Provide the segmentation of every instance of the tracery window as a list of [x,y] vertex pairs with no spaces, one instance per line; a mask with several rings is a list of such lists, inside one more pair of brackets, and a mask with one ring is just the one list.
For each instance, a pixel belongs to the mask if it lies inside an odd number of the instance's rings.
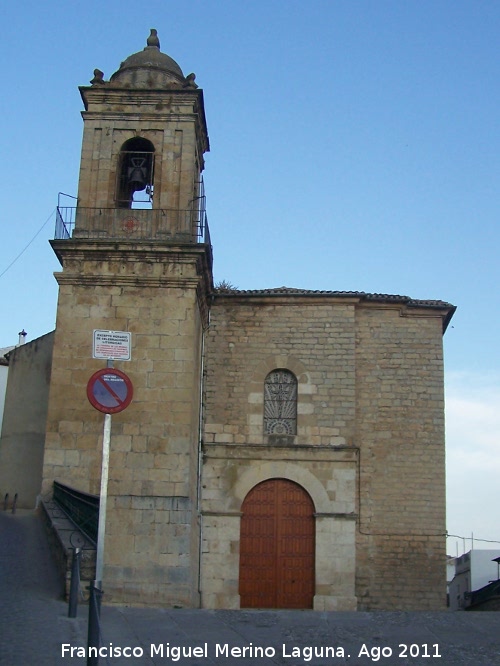
[[264,390],[264,433],[271,435],[295,435],[297,431],[297,379],[293,373],[285,369],[277,369],[270,372],[265,379]]

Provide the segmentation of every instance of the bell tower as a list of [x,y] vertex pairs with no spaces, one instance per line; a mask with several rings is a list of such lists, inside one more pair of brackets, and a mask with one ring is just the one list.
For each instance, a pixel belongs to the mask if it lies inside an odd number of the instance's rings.
[[[154,225],[146,232],[160,238],[165,237],[195,239],[201,230],[197,216],[204,203],[201,175],[204,167],[204,154],[209,148],[202,91],[196,86],[194,73],[185,77],[177,63],[161,51],[156,31],[152,30],[145,49],[128,57],[107,83],[102,72],[96,69],[90,86],[79,88],[86,109],[83,113],[84,129],[78,195],[78,218],[75,225],[78,237],[110,230],[109,224],[137,217],[137,225],[150,222]],[[123,215],[123,209],[163,211],[157,214],[136,213],[132,216]]]
[[92,336],[95,329],[131,332],[132,360],[114,364],[129,375],[134,387],[134,398],[127,410],[113,416],[108,492],[103,588],[107,602],[198,606],[199,541],[198,498],[200,454],[200,394],[204,332],[208,324],[209,296],[213,287],[211,247],[206,216],[202,176],[205,154],[209,149],[202,90],[197,87],[194,74],[185,75],[174,60],[161,51],[156,30],[152,30],[145,49],[126,58],[108,81],[97,68],[90,86],[81,87],[84,125],[77,205],[73,208],[58,208],[56,238],[51,244],[63,268],[57,275],[59,293],[44,463],[43,493],[50,496],[54,481],[84,493],[99,494],[103,418],[86,399],[86,385],[91,375],[106,363],[92,358]]

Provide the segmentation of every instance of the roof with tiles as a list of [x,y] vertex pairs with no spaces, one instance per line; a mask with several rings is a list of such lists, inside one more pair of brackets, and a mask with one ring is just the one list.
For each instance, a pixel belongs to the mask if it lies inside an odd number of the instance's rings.
[[275,295],[322,296],[327,296],[353,298],[361,300],[382,302],[403,303],[409,305],[421,307],[455,308],[452,304],[439,300],[430,300],[414,299],[408,296],[402,295],[396,295],[350,291],[314,290],[292,288],[283,286],[277,288],[254,290],[241,290],[234,288],[228,288],[224,287],[216,288],[214,292],[216,295],[231,296],[271,296]]
[[457,307],[443,300],[414,299],[408,296],[352,291],[313,290],[293,288],[283,286],[269,289],[251,290],[241,290],[228,286],[222,285],[214,290],[214,297],[255,297],[304,296],[313,298],[318,297],[332,297],[390,304],[400,304],[407,307],[436,309],[444,311],[445,315],[443,322],[443,332],[445,331]]

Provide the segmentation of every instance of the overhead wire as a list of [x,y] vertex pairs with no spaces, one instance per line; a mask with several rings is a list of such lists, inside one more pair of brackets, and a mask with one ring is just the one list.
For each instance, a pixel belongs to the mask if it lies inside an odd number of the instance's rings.
[[474,536],[468,536],[470,537],[458,535],[446,533],[446,536],[450,538],[458,538],[464,540],[470,540],[474,542],[478,541],[479,542],[500,544],[500,541],[485,539],[478,538]]
[[13,260],[0,274],[0,278],[12,267],[31,245],[51,219],[56,211],[56,207],[54,209],[46,220],[29,242]]

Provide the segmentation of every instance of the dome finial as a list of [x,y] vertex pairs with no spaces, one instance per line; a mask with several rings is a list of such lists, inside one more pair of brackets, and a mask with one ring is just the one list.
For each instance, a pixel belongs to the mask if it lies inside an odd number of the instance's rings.
[[160,50],[160,43],[159,39],[157,35],[157,30],[155,29],[150,29],[150,35],[147,39],[147,46],[150,47],[156,47]]

